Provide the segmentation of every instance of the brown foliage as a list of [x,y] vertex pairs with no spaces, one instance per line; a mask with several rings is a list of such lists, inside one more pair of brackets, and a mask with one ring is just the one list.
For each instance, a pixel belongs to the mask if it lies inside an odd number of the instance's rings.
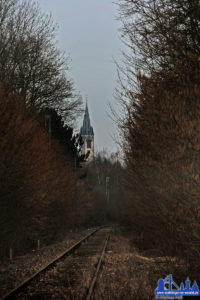
[[[157,0],[149,1],[138,0],[133,2],[124,0],[121,7],[124,20],[123,27],[124,33],[128,36],[133,59],[126,60],[126,68],[127,84],[122,82],[119,96],[125,108],[126,114],[119,126],[122,132],[126,166],[124,181],[128,189],[125,215],[127,222],[138,234],[138,240],[143,247],[160,249],[163,253],[183,256],[191,258],[200,253],[197,246],[194,250],[193,241],[199,238],[199,208],[200,204],[199,197],[200,188],[199,183],[199,177],[200,159],[199,155],[200,143],[199,127],[200,110],[199,101],[200,97],[199,80],[200,76],[199,47],[194,47],[199,39],[199,32],[195,31],[200,25],[195,10],[199,13],[199,2],[193,4],[187,1],[161,1]],[[140,58],[134,56],[136,52]],[[137,75],[137,80],[132,76]],[[172,24],[177,24],[173,28]]]
[[7,251],[6,249],[11,246],[17,249],[19,246],[24,249],[40,238],[43,242],[48,242],[58,238],[63,234],[67,227],[71,226],[71,219],[74,180],[70,166],[62,156],[61,152],[56,142],[52,141],[50,150],[49,147],[49,138],[45,131],[41,128],[38,122],[34,116],[35,112],[26,106],[22,99],[15,95],[6,98],[2,89],[0,90],[0,126],[1,130],[0,137],[0,192],[1,196],[0,209],[1,231],[2,251]]
[[[199,196],[200,189],[198,184],[199,176],[200,159],[198,154],[200,141],[199,136],[199,132],[200,128],[199,123],[200,114],[199,103],[195,100],[200,97],[200,91],[196,86],[196,82],[189,80],[182,81],[181,87],[177,84],[177,88],[170,89],[171,86],[162,81],[161,82],[155,81],[143,76],[139,79],[141,82],[141,93],[134,96],[141,103],[137,110],[134,106],[129,118],[124,121],[123,127],[125,139],[124,150],[126,158],[128,181],[134,194],[134,201],[132,209],[127,211],[134,211],[134,216],[128,216],[134,218],[133,222],[142,226],[141,230],[148,233],[151,242],[168,238],[173,241],[173,245],[176,249],[184,240],[187,249],[187,240],[190,244],[193,239],[197,238],[199,228],[198,224]],[[168,235],[162,236],[166,229]],[[163,229],[163,232],[158,231],[157,228]],[[182,244],[180,249],[183,249]]]

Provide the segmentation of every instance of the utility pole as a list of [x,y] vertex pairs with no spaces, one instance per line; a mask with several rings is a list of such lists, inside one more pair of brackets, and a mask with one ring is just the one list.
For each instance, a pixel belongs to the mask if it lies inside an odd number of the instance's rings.
[[107,206],[109,204],[110,196],[110,186],[109,185],[110,181],[110,177],[108,176],[106,176],[106,194]]
[[99,185],[101,185],[100,175],[98,166],[96,160],[96,158],[94,158],[94,162],[96,167],[97,172],[97,176]]
[[45,114],[45,128],[48,129],[49,137],[49,150],[50,152],[51,144],[51,115],[49,114]]
[[106,176],[106,205],[105,212],[108,218],[109,203],[110,197],[110,184],[109,186],[110,181],[110,177],[108,176]]
[[78,227],[77,226],[78,220],[78,201],[77,196],[78,198],[77,191],[77,159],[75,155],[74,160],[74,175],[75,179],[74,200],[74,228]]

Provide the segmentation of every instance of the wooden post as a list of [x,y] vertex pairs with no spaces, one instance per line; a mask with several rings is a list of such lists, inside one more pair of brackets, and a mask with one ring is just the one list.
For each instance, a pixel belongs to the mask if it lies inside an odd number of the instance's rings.
[[40,240],[37,241],[37,246],[39,247],[37,247],[39,251],[40,249]]
[[13,251],[11,247],[9,250],[9,257],[11,263],[13,259]]

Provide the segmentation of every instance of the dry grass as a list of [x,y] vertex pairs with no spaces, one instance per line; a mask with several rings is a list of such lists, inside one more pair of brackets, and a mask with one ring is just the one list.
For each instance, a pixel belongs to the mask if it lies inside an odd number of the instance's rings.
[[124,236],[119,233],[115,233],[111,238],[108,247],[106,256],[104,260],[104,264],[103,269],[99,277],[95,293],[95,299],[102,300],[102,299],[111,300],[119,299],[134,300],[147,300],[154,299],[154,291],[157,286],[157,281],[169,274],[172,274],[176,281],[184,281],[188,274],[183,262],[174,257],[165,257],[145,255],[131,245],[130,238]]
[[24,256],[14,257],[12,264],[7,259],[6,261],[0,260],[0,285],[1,287],[0,292],[0,296],[1,296],[18,285],[18,284],[38,271],[44,266],[48,264],[54,258],[63,252],[70,247],[84,236],[89,233],[92,229],[88,230],[83,230],[79,232],[70,232],[66,233],[66,238],[61,242],[53,244],[47,247],[41,247],[41,250],[39,251],[35,249],[30,253]]
[[[181,260],[175,257],[163,256],[156,254],[155,250],[150,249],[143,252],[132,245],[132,237],[124,235],[118,229],[118,232],[113,233],[110,238],[104,260],[104,264],[98,279],[95,291],[94,299],[99,300],[125,300],[147,300],[154,299],[154,290],[156,289],[158,280],[165,277],[169,274],[173,274],[173,279],[179,284],[189,276],[191,280],[197,279],[197,283],[199,278],[192,278],[192,273],[183,259]],[[56,267],[49,271],[45,283],[41,281],[41,285],[38,289],[42,295],[51,291],[51,299],[75,299],[80,300],[85,299],[85,294],[94,273],[99,257],[100,256],[93,252],[93,248],[87,242],[83,251],[83,256],[78,257],[68,256],[66,265],[61,262],[56,265]],[[54,250],[63,245],[59,243]],[[44,250],[44,256],[47,254]],[[40,257],[37,257],[39,263]],[[31,289],[29,294],[31,296]]]

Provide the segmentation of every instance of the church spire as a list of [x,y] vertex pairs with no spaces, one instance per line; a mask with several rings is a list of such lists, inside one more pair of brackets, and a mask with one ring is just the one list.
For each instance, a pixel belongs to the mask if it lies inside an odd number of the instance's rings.
[[90,119],[89,115],[88,106],[87,99],[86,101],[86,105],[84,117],[83,124],[81,128],[80,133],[82,135],[94,135],[93,128],[90,123]]
[[86,101],[85,113],[84,115],[83,124],[80,130],[80,134],[82,138],[83,143],[81,149],[82,147],[81,151],[83,155],[86,155],[86,161],[89,162],[93,160],[94,156],[94,134],[93,127],[91,126],[89,114],[88,107],[87,99]]

